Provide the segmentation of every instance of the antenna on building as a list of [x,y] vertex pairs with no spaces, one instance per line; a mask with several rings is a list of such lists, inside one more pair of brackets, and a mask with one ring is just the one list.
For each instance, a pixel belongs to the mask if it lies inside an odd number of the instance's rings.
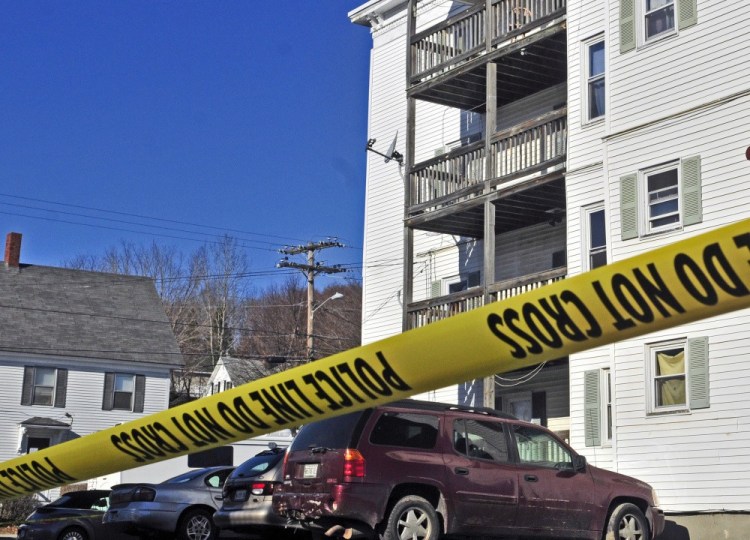
[[374,149],[373,146],[377,140],[373,138],[368,139],[366,150],[372,152],[381,156],[385,158],[384,161],[386,164],[392,160],[396,161],[399,165],[403,165],[403,155],[394,149],[395,148],[397,141],[398,132],[397,131],[386,153],[382,153]]

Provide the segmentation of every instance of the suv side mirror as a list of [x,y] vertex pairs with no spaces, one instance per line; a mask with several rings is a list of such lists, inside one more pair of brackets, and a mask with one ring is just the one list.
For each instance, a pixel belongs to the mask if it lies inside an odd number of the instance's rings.
[[580,472],[585,471],[587,463],[585,456],[575,455],[573,458],[573,466],[575,471]]

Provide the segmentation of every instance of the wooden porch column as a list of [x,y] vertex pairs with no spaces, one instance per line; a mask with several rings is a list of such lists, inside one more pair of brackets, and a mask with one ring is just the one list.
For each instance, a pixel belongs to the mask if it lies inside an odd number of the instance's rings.
[[[410,170],[414,162],[415,146],[415,133],[416,99],[407,95],[406,128],[404,166],[403,174],[404,178],[404,217],[408,217],[408,210],[411,203],[411,181]],[[413,286],[414,230],[405,224],[403,237],[404,251],[403,263],[402,322],[402,331],[408,330],[408,307],[413,297]],[[407,8],[406,49],[406,84],[407,92],[410,87],[412,74],[413,54],[411,44],[412,38],[415,33],[416,23],[417,0],[409,0]]]
[[[492,145],[491,140],[496,130],[497,102],[497,64],[490,62],[486,68],[486,107],[485,130],[485,184],[484,188],[485,198],[490,192],[490,181],[495,175],[493,159],[491,152]],[[495,230],[496,208],[492,202],[486,199],[484,203],[484,216],[483,285],[484,305],[489,304],[492,300],[489,288],[495,281]],[[483,403],[485,407],[495,408],[495,389],[494,376],[485,377],[483,387]],[[488,0],[488,14],[486,18],[490,18],[489,5],[492,3]]]

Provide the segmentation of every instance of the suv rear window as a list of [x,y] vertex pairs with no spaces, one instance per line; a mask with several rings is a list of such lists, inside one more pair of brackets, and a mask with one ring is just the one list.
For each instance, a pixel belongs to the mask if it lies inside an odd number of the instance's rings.
[[369,416],[371,409],[347,414],[304,425],[294,439],[290,447],[289,452],[304,450],[312,448],[323,447],[339,449],[354,446],[364,421]]
[[373,429],[370,438],[370,442],[375,445],[383,445],[425,449],[431,449],[436,445],[438,430],[438,417],[433,415],[392,412],[386,412],[381,415]]
[[258,455],[244,462],[232,473],[231,478],[239,478],[254,477],[262,474],[277,464],[283,457],[283,452],[273,453],[269,452]]

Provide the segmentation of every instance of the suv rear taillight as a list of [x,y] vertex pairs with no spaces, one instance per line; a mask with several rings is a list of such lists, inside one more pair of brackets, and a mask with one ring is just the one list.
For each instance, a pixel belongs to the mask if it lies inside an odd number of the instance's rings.
[[365,460],[362,454],[358,450],[352,449],[346,449],[344,453],[344,460],[343,475],[345,479],[354,478],[361,478],[365,477]]

